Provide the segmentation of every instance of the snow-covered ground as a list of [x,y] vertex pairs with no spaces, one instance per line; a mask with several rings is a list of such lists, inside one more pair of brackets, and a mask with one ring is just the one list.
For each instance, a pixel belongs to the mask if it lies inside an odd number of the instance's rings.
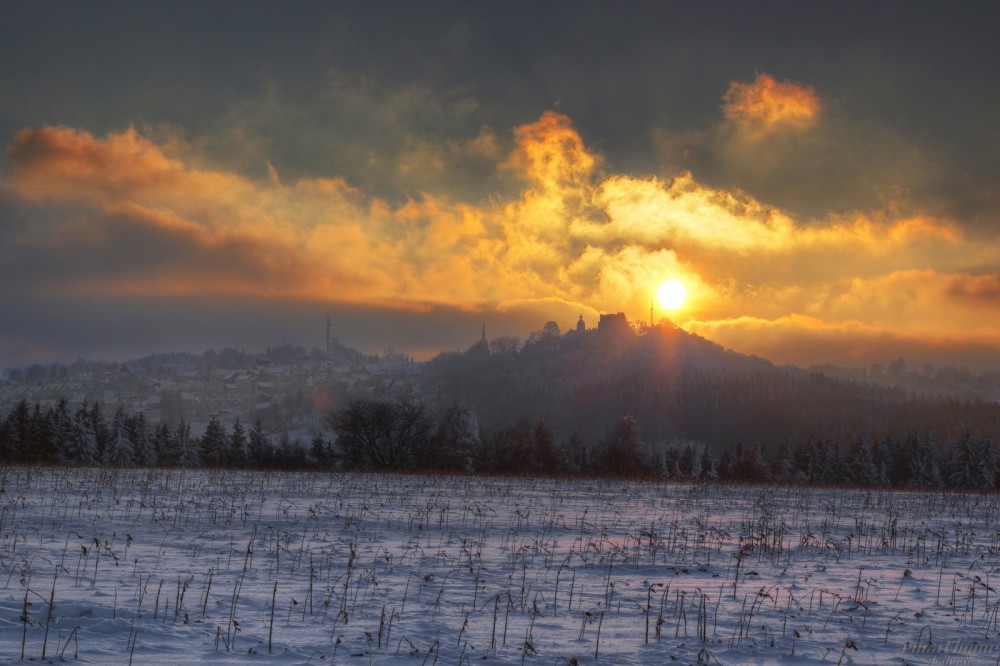
[[705,663],[996,664],[1000,658],[1000,495],[458,477],[198,471],[0,468],[0,663],[21,659],[116,664],[132,663],[581,664]]

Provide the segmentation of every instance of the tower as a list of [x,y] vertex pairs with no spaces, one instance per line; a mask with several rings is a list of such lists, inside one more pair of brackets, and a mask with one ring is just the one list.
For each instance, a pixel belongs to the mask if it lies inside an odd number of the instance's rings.
[[329,314],[327,315],[326,336],[326,354],[329,359],[331,349],[331,319]]

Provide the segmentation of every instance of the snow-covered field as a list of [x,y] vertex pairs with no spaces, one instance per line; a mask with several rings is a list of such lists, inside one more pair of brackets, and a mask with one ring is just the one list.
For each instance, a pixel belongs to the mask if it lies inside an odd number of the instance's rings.
[[132,663],[564,664],[739,663],[994,664],[1000,660],[1000,496],[964,494],[430,476],[297,474],[209,471],[0,468],[0,662],[38,660],[117,664]]

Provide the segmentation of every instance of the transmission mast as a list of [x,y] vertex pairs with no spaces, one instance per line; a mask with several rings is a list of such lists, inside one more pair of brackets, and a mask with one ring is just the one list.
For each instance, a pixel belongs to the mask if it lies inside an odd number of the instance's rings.
[[326,353],[328,359],[330,357],[331,349],[331,319],[329,314],[327,315],[326,334]]

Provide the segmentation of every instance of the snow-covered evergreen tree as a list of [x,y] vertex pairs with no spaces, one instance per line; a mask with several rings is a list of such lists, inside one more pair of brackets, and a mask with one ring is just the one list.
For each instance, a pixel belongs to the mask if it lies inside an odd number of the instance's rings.
[[735,474],[738,451],[733,447],[726,447],[720,456],[716,467],[719,479],[728,480],[734,478]]
[[232,430],[227,440],[227,445],[225,459],[224,463],[228,466],[242,467],[246,464],[247,454],[247,439],[245,431],[238,418],[234,422]]
[[573,430],[566,439],[564,439],[559,449],[559,469],[569,472],[579,472],[590,468],[591,464],[590,459],[590,451],[585,445],[579,431]]
[[644,458],[639,441],[637,423],[635,417],[627,415],[619,420],[605,448],[602,472],[614,475],[623,475],[640,474],[649,470]]
[[946,465],[946,480],[949,486],[960,488],[985,489],[992,489],[995,485],[998,466],[997,453],[990,440],[974,438],[968,430],[952,449],[951,454]]
[[156,454],[159,464],[164,465],[176,465],[178,457],[175,437],[166,423],[161,423],[154,431],[152,446]]
[[748,448],[738,446],[734,451],[734,455],[739,455],[734,465],[734,478],[741,481],[762,481],[770,479],[770,465],[761,447],[755,446]]
[[921,488],[934,488],[943,486],[943,477],[941,469],[941,462],[937,447],[926,435],[922,437],[911,435],[903,443],[903,453],[909,468],[909,477],[907,481],[907,486]]
[[181,420],[174,434],[174,444],[177,452],[176,465],[183,467],[192,467],[197,466],[200,462],[200,457],[199,444],[191,438],[190,431],[190,425]]
[[330,465],[332,452],[329,449],[326,441],[321,432],[316,432],[313,438],[310,448],[310,455],[312,459],[318,467],[326,467]]
[[784,441],[780,446],[772,459],[771,466],[771,478],[778,481],[801,481],[805,478],[799,478],[799,473],[795,461],[794,455],[788,442]]
[[697,480],[701,479],[703,473],[702,464],[702,457],[700,447],[689,442],[685,447],[680,457],[679,464],[681,474],[688,479]]
[[820,442],[814,437],[810,437],[808,441],[799,443],[796,447],[793,456],[795,461],[795,465],[801,476],[803,481],[811,483],[817,482],[817,463],[816,461],[820,454]]
[[30,409],[26,399],[22,397],[7,416],[5,420],[6,426],[7,443],[5,452],[8,460],[22,460],[27,457],[30,446]]
[[210,466],[222,466],[225,462],[225,457],[228,446],[227,439],[228,439],[218,418],[213,416],[210,421],[200,441],[201,457],[203,464]]
[[871,445],[866,435],[862,434],[855,442],[848,456],[848,463],[851,473],[851,479],[855,485],[872,486],[878,484],[879,476],[878,469],[875,464],[874,457]]
[[144,414],[141,412],[129,421],[130,431],[134,446],[134,463],[141,466],[155,466],[158,462],[158,457],[156,447],[153,440],[150,438]]
[[83,407],[79,408],[75,415],[75,425],[71,448],[68,457],[72,461],[82,465],[96,465],[98,461],[98,449],[97,436],[91,421],[91,414],[86,408],[86,402]]
[[878,486],[887,486],[895,484],[896,454],[898,447],[893,439],[887,436],[885,440],[877,444],[873,452],[873,460],[876,468],[877,482]]
[[103,459],[103,454],[108,438],[107,425],[99,402],[95,402],[91,405],[89,413],[90,425],[93,430],[96,442],[95,459],[95,464]]
[[719,479],[719,474],[717,470],[717,465],[715,456],[706,448],[703,453],[701,459],[701,466],[703,471],[703,475],[706,480],[715,481]]
[[13,441],[15,437],[11,421],[9,418],[0,419],[0,461],[8,462],[14,459],[14,454]]
[[75,431],[73,418],[69,411],[67,399],[60,399],[53,413],[52,433],[53,459],[57,462],[64,464],[74,462],[71,458],[73,446],[73,440]]
[[949,486],[960,488],[975,488],[976,464],[976,455],[970,431],[966,431],[966,433],[952,449],[946,468],[947,482]]
[[998,472],[1000,472],[1000,456],[990,439],[977,439],[976,455],[977,467],[979,472],[978,487],[985,489],[992,489],[996,487]]
[[658,468],[659,476],[663,478],[672,478],[677,479],[682,477],[680,465],[680,454],[674,446],[669,446],[660,452],[658,459]]
[[[555,442],[555,434],[544,419],[539,420],[532,433],[533,449],[532,455],[536,468],[541,471],[551,473],[557,470],[558,455]],[[471,446],[478,440],[478,421],[471,410],[461,410],[471,415],[471,420],[466,416],[461,416],[458,425],[461,431],[455,431],[465,441],[458,444],[462,446]],[[470,430],[474,424],[475,434]],[[463,425],[461,421],[469,421]],[[468,464],[466,470],[472,467]]]
[[270,447],[266,436],[263,431],[261,421],[257,419],[250,430],[248,437],[248,454],[250,465],[259,466],[265,463]]
[[115,413],[111,436],[103,452],[102,463],[106,465],[119,467],[132,465],[134,457],[134,444],[130,437],[127,426],[127,416],[123,405],[119,405]]

